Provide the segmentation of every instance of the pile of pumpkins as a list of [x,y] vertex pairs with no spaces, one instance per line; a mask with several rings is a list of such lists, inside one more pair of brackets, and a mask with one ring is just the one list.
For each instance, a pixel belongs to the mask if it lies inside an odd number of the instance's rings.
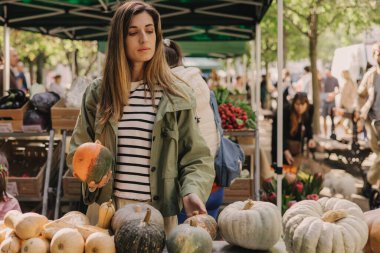
[[89,220],[85,215],[77,211],[69,212],[58,220],[50,221],[44,216],[34,213],[27,213],[23,214],[17,211],[11,211],[7,213],[1,226],[0,235],[0,252],[9,253],[84,253],[127,253],[132,252],[161,253],[166,245],[168,253],[208,253],[212,252],[212,240],[216,237],[218,230],[223,239],[233,245],[256,250],[267,250],[271,248],[283,237],[288,253],[328,253],[332,252],[347,253],[371,253],[380,252],[380,209],[364,213],[356,204],[344,199],[332,198],[322,198],[317,201],[311,200],[300,201],[287,210],[282,218],[277,207],[271,203],[251,200],[235,202],[227,206],[220,214],[217,223],[210,215],[195,213],[182,224],[173,229],[171,233],[166,237],[164,230],[164,219],[159,211],[147,204],[141,203],[127,205],[116,211],[111,201],[104,203],[100,206],[98,224],[94,226],[89,225]]
[[50,221],[44,216],[36,213],[24,213],[14,210],[8,212],[5,216],[1,224],[0,237],[0,252],[5,253],[46,253],[50,252],[55,253],[63,253],[104,252],[115,253],[114,238],[109,234],[108,227],[111,219],[115,210],[111,201],[100,206],[99,213],[99,220],[97,226],[91,226],[88,217],[82,213],[77,211],[71,211],[59,219]]

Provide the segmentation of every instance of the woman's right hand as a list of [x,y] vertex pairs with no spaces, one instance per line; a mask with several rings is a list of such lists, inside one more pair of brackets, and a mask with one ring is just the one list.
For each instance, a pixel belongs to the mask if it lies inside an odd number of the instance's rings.
[[96,189],[104,187],[109,181],[112,176],[112,170],[108,170],[110,171],[105,175],[103,177],[100,181],[100,182],[96,184],[94,181],[92,181],[88,183],[88,188],[89,186],[90,191],[95,191]]
[[292,155],[291,154],[289,150],[285,150],[284,153],[285,158],[287,162],[289,165],[293,164],[294,160]]

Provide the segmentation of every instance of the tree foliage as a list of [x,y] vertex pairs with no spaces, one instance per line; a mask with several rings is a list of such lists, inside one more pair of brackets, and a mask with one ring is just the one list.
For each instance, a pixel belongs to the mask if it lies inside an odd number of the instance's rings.
[[[379,1],[373,0],[305,0],[301,1],[297,0],[284,0],[284,48],[285,62],[290,59],[295,60],[309,57],[313,76],[313,92],[315,111],[314,124],[316,132],[319,132],[319,84],[317,78],[317,60],[322,59],[331,62],[332,52],[335,48],[346,45],[351,42],[355,41],[356,35],[374,23],[380,20],[376,12],[380,6]],[[276,58],[277,41],[277,3],[275,0],[262,23],[263,36],[262,40],[263,58],[263,62]],[[267,43],[273,46],[266,47]]]
[[[16,49],[20,58],[29,69],[32,79],[36,80],[37,82],[42,83],[43,71],[47,69],[50,70],[54,69],[59,64],[63,64],[72,67],[74,62],[76,62],[74,71],[76,76],[88,74],[95,69],[95,64],[97,57],[97,42],[92,41],[77,41],[65,40],[58,38],[35,33],[11,29],[10,36],[10,46]],[[3,36],[0,36],[0,46],[3,50]],[[0,34],[3,34],[3,27],[0,27]]]

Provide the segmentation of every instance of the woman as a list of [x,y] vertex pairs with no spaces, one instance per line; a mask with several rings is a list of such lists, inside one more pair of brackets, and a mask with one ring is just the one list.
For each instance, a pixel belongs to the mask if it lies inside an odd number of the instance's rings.
[[159,209],[164,217],[165,230],[167,234],[177,225],[177,215],[183,206],[188,217],[196,210],[206,214],[204,203],[208,198],[214,178],[213,160],[209,149],[201,137],[194,116],[195,99],[187,86],[173,78],[164,57],[160,16],[153,7],[143,2],[131,1],[123,4],[117,9],[112,20],[108,40],[108,48],[103,78],[96,80],[88,87],[84,96],[80,114],[71,141],[67,164],[72,165],[72,158],[76,148],[83,143],[99,140],[114,154],[116,163],[112,170],[112,174],[106,177],[100,182],[91,184],[92,193],[84,182],[82,186],[85,204],[91,204],[87,213],[96,213],[98,205],[114,197],[117,209],[129,203],[146,202]]
[[357,89],[356,85],[352,80],[350,74],[348,70],[343,70],[342,72],[342,76],[344,80],[344,84],[342,90],[340,104],[341,104],[341,108],[348,111],[348,112],[352,112],[354,109],[354,102],[352,101],[355,101],[358,95],[357,93]]
[[[183,56],[182,51],[178,44],[171,40],[165,38],[164,42],[165,48],[165,56],[168,63],[171,68],[171,70],[175,77],[182,80],[192,88],[196,97],[196,116],[201,134],[211,151],[212,155],[214,158],[219,147],[220,141],[219,135],[217,130],[213,111],[210,104],[210,91],[207,84],[202,77],[199,69],[191,67],[185,68],[182,61]],[[224,191],[223,187],[218,186],[214,181],[210,197],[206,203],[206,207],[208,214],[212,216],[216,219],[219,211],[219,208],[223,202]],[[179,223],[183,223],[186,218],[184,211],[182,211],[178,217]]]
[[[309,103],[307,94],[303,92],[297,92],[295,95],[290,105],[284,107],[283,120],[283,148],[284,164],[293,165],[296,156],[302,153],[302,146],[304,138],[307,138],[307,144],[308,148],[314,148],[316,144],[313,138],[312,124],[313,108]],[[272,161],[277,163],[277,117],[275,117],[272,129]]]

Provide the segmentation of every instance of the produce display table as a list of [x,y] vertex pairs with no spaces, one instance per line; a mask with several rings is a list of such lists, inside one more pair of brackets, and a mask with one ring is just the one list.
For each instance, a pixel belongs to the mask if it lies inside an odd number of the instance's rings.
[[[281,238],[280,241],[271,249],[267,251],[262,251],[250,250],[234,246],[231,245],[224,241],[213,241],[213,253],[252,253],[256,252],[265,253],[287,253],[284,242],[283,242]],[[164,249],[163,253],[167,253],[169,252],[165,249]]]
[[[41,136],[49,136],[49,142],[46,166],[44,183],[42,199],[42,215],[47,215],[48,202],[48,198],[49,182],[52,166],[53,150],[54,134],[54,130],[50,130],[49,132],[33,133],[16,132],[12,133],[0,133],[0,138],[7,138],[11,137],[18,138],[32,137]],[[27,199],[23,199],[23,201],[40,201],[40,198],[29,198]]]
[[[231,203],[237,201],[245,200],[248,198],[253,198],[254,189],[253,186],[254,162],[255,152],[253,144],[254,138],[255,140],[256,130],[254,129],[233,129],[229,130],[225,129],[224,132],[224,136],[233,137],[238,139],[240,145],[243,150],[245,155],[250,157],[250,162],[249,166],[250,176],[249,178],[238,178],[234,180],[230,187],[225,188],[224,197],[224,203],[226,204]],[[246,139],[247,141],[253,143],[248,145],[240,143],[240,139]]]
[[255,137],[256,130],[254,129],[233,129],[229,130],[225,129],[224,131],[224,135],[226,136],[237,137]]

